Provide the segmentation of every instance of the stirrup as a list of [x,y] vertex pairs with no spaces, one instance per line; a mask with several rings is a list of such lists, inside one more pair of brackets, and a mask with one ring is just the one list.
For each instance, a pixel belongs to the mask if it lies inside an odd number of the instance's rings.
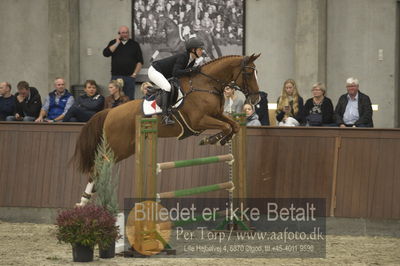
[[171,119],[169,115],[163,115],[162,120],[162,124],[167,125],[171,125],[175,124],[175,121]]

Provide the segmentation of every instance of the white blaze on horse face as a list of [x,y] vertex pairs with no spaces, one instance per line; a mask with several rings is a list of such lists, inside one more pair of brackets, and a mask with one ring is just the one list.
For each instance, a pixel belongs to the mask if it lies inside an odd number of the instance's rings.
[[254,72],[255,78],[258,85],[258,83],[257,71],[255,68]]
[[[258,100],[258,97],[260,96],[251,95],[249,98],[249,102],[254,105]],[[257,70],[256,70],[254,66],[254,76],[256,83],[257,89],[259,85],[258,82]],[[255,98],[256,96],[257,98],[257,99]]]

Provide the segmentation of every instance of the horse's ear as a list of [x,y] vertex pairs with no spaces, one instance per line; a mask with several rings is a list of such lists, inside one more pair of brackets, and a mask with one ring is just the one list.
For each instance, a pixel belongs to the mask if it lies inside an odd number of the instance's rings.
[[260,53],[257,55],[256,55],[253,53],[249,58],[249,62],[253,62],[262,54]]

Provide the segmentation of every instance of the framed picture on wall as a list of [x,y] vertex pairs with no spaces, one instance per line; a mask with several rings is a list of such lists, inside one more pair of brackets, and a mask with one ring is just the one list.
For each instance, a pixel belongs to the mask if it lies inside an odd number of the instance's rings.
[[160,59],[185,50],[185,41],[193,37],[201,38],[205,44],[205,60],[208,61],[226,55],[244,55],[244,42],[245,0],[132,0],[132,21],[133,37],[141,46],[144,59],[144,68],[148,68],[151,61]]

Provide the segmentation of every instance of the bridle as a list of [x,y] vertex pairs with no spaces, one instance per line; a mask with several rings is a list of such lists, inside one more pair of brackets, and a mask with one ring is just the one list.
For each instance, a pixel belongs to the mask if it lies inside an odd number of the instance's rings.
[[[229,87],[235,90],[241,91],[245,95],[246,99],[248,96],[255,95],[259,94],[259,92],[250,92],[248,88],[249,88],[249,76],[255,73],[256,69],[255,67],[247,65],[249,61],[249,57],[245,56],[242,61],[240,70],[232,81],[228,81],[220,80],[200,71],[198,74],[200,74],[214,81],[220,85],[220,89],[215,88],[215,90],[208,90],[193,88],[192,84],[192,80],[189,81],[190,85],[190,90],[188,94],[192,92],[199,91],[207,92],[219,95],[223,95],[223,90],[225,87]],[[242,89],[237,83],[237,81],[241,74],[242,75],[243,85]],[[252,69],[253,71],[247,73],[246,69]]]
[[[256,69],[255,67],[249,66],[247,65],[249,60],[249,56],[245,56],[247,57],[244,57],[241,63],[241,68],[236,77],[234,80],[229,83],[233,85],[227,85],[230,87],[236,90],[238,90],[242,92],[246,97],[246,98],[251,95],[255,95],[260,93],[258,92],[250,92],[248,89],[249,85],[248,84],[249,76],[255,73]],[[237,80],[239,77],[242,73],[243,87],[244,88],[240,88],[237,84]],[[247,69],[251,69],[254,71],[250,72],[246,72],[245,70]]]

